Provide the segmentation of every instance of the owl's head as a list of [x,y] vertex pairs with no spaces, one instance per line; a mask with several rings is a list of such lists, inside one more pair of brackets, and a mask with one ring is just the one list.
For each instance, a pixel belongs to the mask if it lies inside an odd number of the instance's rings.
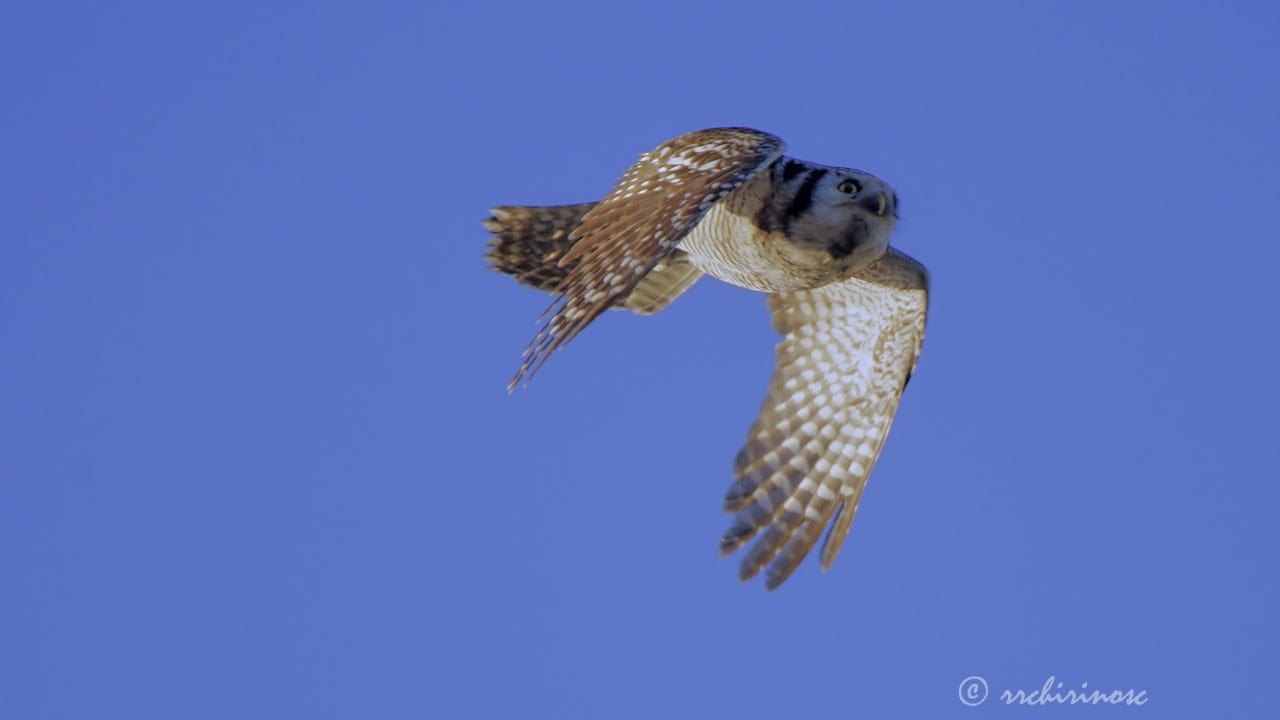
[[783,157],[776,163],[772,173],[774,201],[769,208],[767,222],[783,233],[790,241],[807,249],[826,253],[845,272],[856,272],[880,257],[886,251],[897,221],[897,197],[892,188],[881,179],[858,170],[818,165]]

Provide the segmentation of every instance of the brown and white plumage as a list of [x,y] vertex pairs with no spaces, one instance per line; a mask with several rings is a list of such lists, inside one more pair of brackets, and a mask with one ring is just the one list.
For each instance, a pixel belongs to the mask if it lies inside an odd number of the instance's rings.
[[740,575],[745,581],[773,560],[765,583],[771,590],[785,580],[806,555],[838,509],[842,508],[822,550],[821,567],[827,570],[840,549],[871,470],[889,430],[899,399],[918,357],[924,333],[928,280],[924,268],[907,256],[892,250],[852,278],[813,289],[772,295],[767,299],[774,329],[782,334],[769,391],[734,463],[735,481],[725,497],[725,511],[739,513],[721,542],[722,555],[733,551],[763,530],[761,537],[742,560]]
[[733,284],[767,292],[773,327],[782,334],[769,391],[733,467],[735,477],[723,505],[737,516],[720,544],[724,555],[759,536],[740,564],[740,577],[745,581],[769,564],[766,585],[771,590],[787,578],[831,523],[820,566],[827,570],[841,547],[922,345],[927,307],[928,275],[922,265],[887,246],[896,221],[897,195],[882,181],[859,171],[813,164],[781,156],[783,145],[776,137],[742,127],[698,131],[667,142],[641,157],[602,202],[544,208],[498,207],[484,225],[494,233],[486,259],[498,270],[559,297],[548,312],[553,314],[532,342],[511,386],[530,376],[555,349],[572,338],[605,309],[619,306],[645,315],[663,308],[706,273]]
[[[508,206],[491,208],[492,216],[483,223],[494,235],[485,259],[493,266],[524,284],[552,294],[578,263],[572,260],[564,265],[559,262],[572,244],[568,234],[581,223],[582,218],[596,203],[563,206],[535,207]],[[629,309],[643,316],[660,310],[694,284],[704,274],[688,260],[686,253],[677,249],[658,262],[631,291],[617,302],[613,307]]]
[[603,311],[631,292],[656,264],[666,257],[715,204],[780,155],[784,144],[772,135],[742,128],[725,128],[688,134],[662,144],[642,156],[629,168],[608,196],[585,213],[579,225],[569,234],[570,247],[557,262],[561,266],[578,261],[556,289],[559,298],[546,313],[551,317],[531,342],[522,365],[511,382],[511,388],[534,373],[556,348],[574,337]]

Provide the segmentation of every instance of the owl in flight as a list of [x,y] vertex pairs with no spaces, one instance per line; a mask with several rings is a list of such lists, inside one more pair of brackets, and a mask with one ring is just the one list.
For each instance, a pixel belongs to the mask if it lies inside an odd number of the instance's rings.
[[924,266],[888,246],[897,221],[897,195],[884,181],[860,171],[816,164],[783,156],[784,143],[773,135],[746,128],[716,128],[684,134],[640,156],[603,200],[595,203],[545,207],[497,206],[483,225],[494,234],[485,258],[497,270],[556,297],[508,389],[529,378],[554,350],[573,338],[608,308],[626,308],[643,315],[660,311],[705,274],[735,285],[766,293],[773,328],[782,335],[769,390],[733,466],[734,479],[724,500],[724,509],[736,517],[719,543],[722,556],[759,537],[740,562],[740,579],[748,580],[767,564],[766,588],[773,590],[793,572],[829,524],[820,559],[824,572],[840,550],[921,348],[925,327],[929,278]]

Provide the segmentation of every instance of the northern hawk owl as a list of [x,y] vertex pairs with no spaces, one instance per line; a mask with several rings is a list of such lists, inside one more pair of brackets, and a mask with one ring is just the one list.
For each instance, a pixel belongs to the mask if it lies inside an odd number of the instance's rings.
[[724,500],[724,510],[737,515],[719,545],[724,556],[760,534],[741,562],[740,579],[747,580],[767,564],[766,588],[777,588],[802,561],[826,526],[832,525],[821,552],[821,569],[826,570],[839,552],[922,346],[929,282],[924,266],[888,246],[897,221],[898,197],[884,181],[860,171],[800,161],[783,155],[784,143],[773,135],[746,128],[718,128],[684,134],[640,156],[601,202],[549,207],[496,206],[484,224],[494,235],[485,258],[495,269],[558,297],[543,316],[551,315],[530,344],[509,389],[535,373],[551,352],[574,337],[607,308],[626,308],[647,315],[665,307],[705,274],[738,286],[766,293],[773,328],[782,335],[768,393],[733,465],[734,480]]

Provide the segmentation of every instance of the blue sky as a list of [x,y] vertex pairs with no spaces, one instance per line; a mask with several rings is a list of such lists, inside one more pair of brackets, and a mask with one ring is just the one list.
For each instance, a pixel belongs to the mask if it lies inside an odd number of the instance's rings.
[[[803,3],[273,4],[231,3],[9,3],[0,13],[0,331],[0,578],[0,715],[7,718],[550,717],[925,717],[1035,713],[1258,716],[1272,710],[1277,632],[1276,310],[1280,12],[1266,3]],[[609,313],[550,361],[529,387],[508,398],[504,388],[548,300],[484,268],[482,219],[491,205],[577,203],[600,198],[635,155],[685,131],[724,125],[754,126],[785,138],[794,157],[869,170],[897,187],[904,215],[893,244],[928,264],[934,285],[925,350],[840,560],[824,575],[811,559],[776,593],[736,582],[736,561],[716,557],[731,463],[767,385],[775,342],[760,295],[707,280],[656,317]],[[1145,689],[1145,708],[1004,709],[999,691],[1039,689],[1051,675],[1067,689]],[[977,709],[959,703],[958,685],[981,675],[992,695]]]

